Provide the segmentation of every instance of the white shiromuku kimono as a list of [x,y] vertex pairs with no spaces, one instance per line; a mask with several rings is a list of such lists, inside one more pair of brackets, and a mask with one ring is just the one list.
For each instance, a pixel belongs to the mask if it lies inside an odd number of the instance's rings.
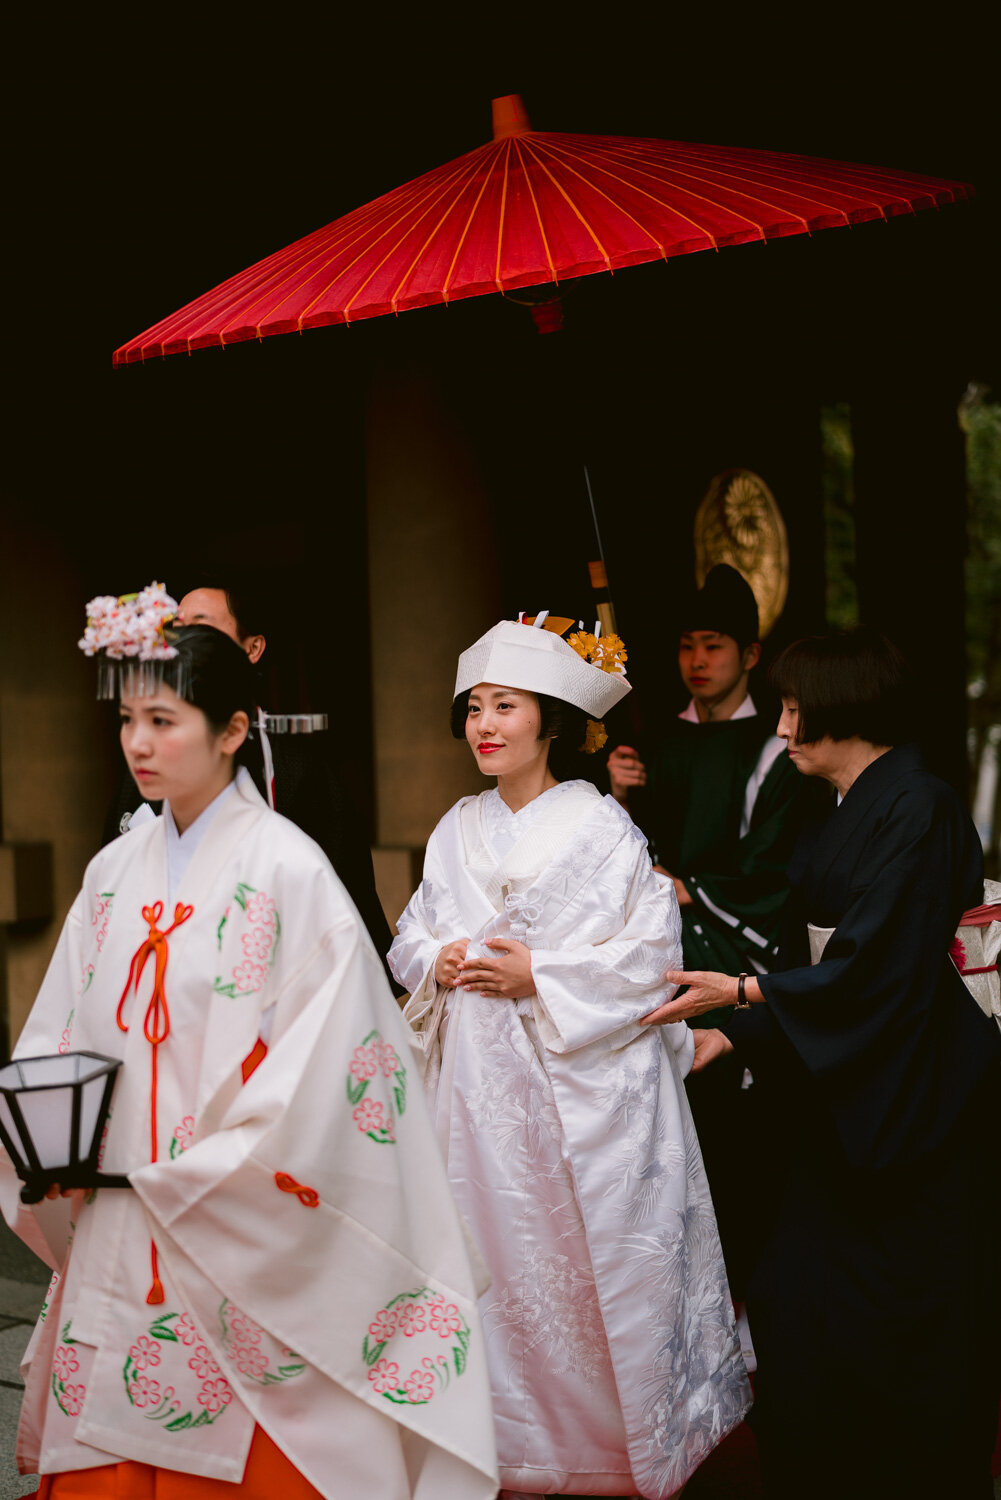
[[[742,1416],[750,1403],[710,1195],[681,1079],[693,1059],[692,1034],[686,1026],[642,1028],[638,1019],[669,997],[664,970],[681,967],[681,920],[672,884],[653,872],[643,836],[617,804],[583,781],[555,786],[513,815],[495,790],[458,802],[436,827],[428,846],[423,884],[401,917],[389,964],[412,995],[405,1009],[427,1052],[426,1084],[453,1190],[491,1269],[492,1286],[481,1301],[503,1485],[545,1493],[672,1495]],[[433,971],[438,951],[453,940],[514,936],[530,948],[536,994],[515,1002],[437,987]]]
[[[497,1486],[489,1387],[476,1297],[480,1288],[414,1075],[421,1066],[361,920],[321,851],[298,828],[268,809],[243,773],[219,803],[169,903],[167,818],[123,835],[91,861],[15,1056],[84,1049],[122,1059],[102,1154],[103,1171],[129,1174],[134,1190],[103,1189],[26,1209],[3,1152],[0,1191],[7,1220],[57,1269],[29,1350],[18,1452],[21,1470],[55,1473],[130,1459],[239,1484],[256,1422],[323,1496],[365,1495],[366,1500],[489,1500]],[[162,997],[155,999],[154,967],[167,956]]]

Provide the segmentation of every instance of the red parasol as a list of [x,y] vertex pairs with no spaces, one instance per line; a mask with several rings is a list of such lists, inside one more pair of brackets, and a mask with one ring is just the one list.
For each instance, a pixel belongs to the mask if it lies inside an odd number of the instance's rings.
[[477,295],[551,283],[678,255],[907,214],[969,197],[970,185],[868,166],[765,151],[666,141],[532,131],[519,96],[494,100],[494,140],[330,223],[227,280],[115,351],[115,364],[350,321]]

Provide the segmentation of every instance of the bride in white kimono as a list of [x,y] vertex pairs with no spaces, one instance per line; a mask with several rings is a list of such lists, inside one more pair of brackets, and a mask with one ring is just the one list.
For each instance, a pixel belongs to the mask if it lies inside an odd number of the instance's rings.
[[496,1482],[489,1390],[476,1298],[479,1288],[422,1100],[406,1087],[415,1074],[409,1036],[360,917],[323,854],[297,827],[267,808],[246,771],[233,772],[255,698],[252,672],[239,646],[200,625],[177,633],[170,675],[136,684],[122,672],[123,748],[142,793],[166,800],[162,817],[120,837],[92,861],[14,1056],[88,1050],[122,1060],[103,1149],[103,1171],[128,1175],[133,1191],[102,1188],[24,1207],[11,1163],[0,1150],[0,1199],[10,1224],[56,1271],[26,1358],[28,1371],[18,1442],[21,1472],[42,1471],[42,1497],[157,1493],[159,1500],[240,1492],[248,1497],[493,1500]]
[[518,1494],[639,1495],[655,1500],[673,1495],[750,1404],[712,1205],[682,1081],[692,1061],[692,1035],[684,1025],[655,1032],[638,1024],[658,997],[672,994],[663,973],[681,959],[681,923],[673,885],[653,872],[643,836],[616,802],[582,780],[557,780],[552,764],[581,744],[588,713],[596,720],[627,691],[620,642],[577,633],[565,642],[554,629],[503,621],[460,657],[452,724],[497,787],[456,803],[429,838],[423,883],[400,919],[389,965],[411,993],[405,1012],[427,1052],[426,1087],[453,1190],[491,1271],[492,1285],[481,1301],[503,1486]]

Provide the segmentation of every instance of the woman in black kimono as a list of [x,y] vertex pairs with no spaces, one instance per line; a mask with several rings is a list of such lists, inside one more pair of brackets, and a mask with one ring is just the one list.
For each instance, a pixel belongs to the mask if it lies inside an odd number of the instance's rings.
[[782,971],[749,978],[699,972],[667,975],[688,990],[647,1019],[658,1022],[693,1018],[724,1003],[744,1002],[721,1030],[696,1031],[696,1069],[735,1049],[772,1105],[775,1168],[786,1172],[783,1194],[748,1285],[747,1306],[758,1362],[754,1421],[768,1496],[912,1497],[987,1500],[1001,1380],[997,1123],[1001,1078],[1001,1033],[971,997],[948,954],[962,912],[983,900],[981,848],[973,825],[954,790],[925,771],[917,746],[902,741],[906,680],[902,657],[884,637],[862,628],[839,636],[811,638],[787,648],[772,670],[784,706],[778,729],[799,772],[831,781],[839,804],[802,838],[789,870],[792,889]]

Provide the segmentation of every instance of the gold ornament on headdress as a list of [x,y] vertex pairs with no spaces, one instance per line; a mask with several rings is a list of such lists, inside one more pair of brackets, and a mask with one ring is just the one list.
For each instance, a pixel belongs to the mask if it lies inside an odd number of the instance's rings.
[[[564,637],[574,651],[593,666],[610,673],[622,673],[628,657],[628,652],[620,636],[614,633],[598,636],[580,629]],[[606,744],[608,738],[603,722],[588,718],[584,742],[580,748],[585,754],[594,754]]]

